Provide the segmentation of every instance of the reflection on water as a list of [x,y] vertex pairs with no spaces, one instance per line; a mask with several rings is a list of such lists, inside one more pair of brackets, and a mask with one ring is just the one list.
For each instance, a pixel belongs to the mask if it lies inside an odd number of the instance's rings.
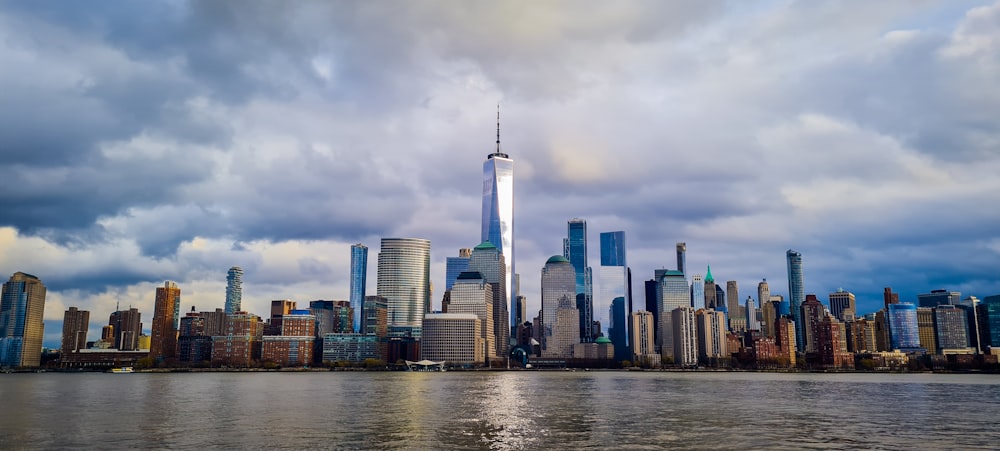
[[996,448],[995,420],[1000,417],[1000,377],[991,375],[772,374],[760,373],[507,372],[394,373],[315,373],[101,374],[0,374],[0,449],[41,448],[193,448],[490,449],[503,450],[563,448],[693,449],[914,448]]

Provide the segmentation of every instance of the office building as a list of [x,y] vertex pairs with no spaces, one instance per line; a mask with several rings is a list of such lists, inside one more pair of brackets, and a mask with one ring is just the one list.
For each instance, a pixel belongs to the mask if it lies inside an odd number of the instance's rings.
[[[488,341],[495,347],[492,351],[487,353],[487,358],[507,356],[510,339],[510,330],[508,306],[506,302],[508,298],[506,291],[507,287],[505,267],[505,257],[493,244],[487,241],[475,246],[470,255],[469,272],[479,273],[483,283],[488,283],[492,294],[489,299],[492,304],[491,311],[492,318],[488,323],[484,321],[482,325],[492,336]],[[453,298],[450,302],[454,302]]]
[[854,294],[841,288],[834,293],[830,293],[829,297],[830,313],[840,321],[852,321],[857,313],[856,304],[856,299]]
[[567,221],[567,236],[564,240],[563,247],[563,255],[573,266],[576,278],[576,294],[575,301],[579,316],[579,327],[580,341],[584,343],[593,342],[599,332],[594,330],[595,310],[593,299],[593,277],[592,268],[587,266],[588,258],[587,223],[584,219],[575,218]]
[[959,305],[961,302],[961,292],[952,292],[938,289],[940,290],[932,290],[930,293],[918,294],[918,307],[925,307],[932,308],[941,305]]
[[[825,313],[813,335],[816,339],[815,346],[819,364],[825,368],[854,369],[854,355],[847,350],[846,335],[844,324],[831,315]],[[805,306],[809,301],[803,304]]]
[[929,354],[938,354],[937,339],[935,330],[934,313],[934,309],[927,307],[916,307],[919,342],[919,347],[926,349]]
[[659,341],[659,339],[656,331],[659,324],[658,304],[659,300],[657,296],[658,290],[658,280],[661,276],[644,282],[645,300],[645,310],[651,314],[653,320],[654,338],[654,347]]
[[890,304],[894,304],[899,303],[899,294],[892,291],[891,287],[885,287],[883,291],[883,295],[884,307],[887,309]]
[[284,299],[282,300],[272,300],[271,304],[270,313],[267,323],[264,328],[263,335],[274,336],[281,335],[282,321],[284,316],[297,308],[297,302],[290,300]]
[[455,281],[460,273],[469,270],[469,265],[472,249],[470,248],[460,248],[458,257],[446,257],[446,271],[445,290],[446,292],[451,289]]
[[249,367],[261,358],[261,344],[264,334],[264,322],[259,316],[246,312],[237,312],[227,316],[221,335],[213,336],[212,357],[213,364],[223,365],[233,367]]
[[80,310],[76,307],[69,307],[64,314],[61,351],[62,355],[66,355],[70,353],[76,352],[87,347],[87,335],[89,327],[89,320],[90,312],[85,310]]
[[114,348],[123,351],[134,351],[140,349],[139,344],[139,340],[142,333],[142,329],[141,314],[137,308],[130,308],[127,310],[120,310],[112,313],[109,317],[109,324],[112,328],[113,338],[111,341]]
[[[747,314],[744,308],[739,297],[738,283],[735,281],[727,281],[725,294],[727,315],[731,320],[734,319],[746,320]],[[737,327],[729,326],[733,330],[747,330],[749,322],[740,321],[743,327],[742,329]]]
[[934,328],[936,332],[936,342],[939,350],[943,353],[958,351],[973,351],[970,345],[967,315],[967,310],[959,306],[947,305],[941,305],[934,309]]
[[495,304],[493,297],[494,291],[492,287],[479,272],[467,271],[460,274],[452,288],[451,301],[448,313],[459,313],[472,314],[479,318],[479,328],[484,349],[482,354],[488,359],[505,356],[506,352],[498,354],[497,336],[494,323],[496,316],[493,311]]
[[754,299],[748,296],[746,300],[744,309],[746,325],[746,330],[751,331],[761,331],[761,326],[760,322],[758,319],[758,314]]
[[758,297],[757,298],[757,303],[760,308],[763,309],[766,303],[770,302],[770,293],[769,286],[765,277],[765,279],[758,283],[757,290]]
[[471,313],[434,313],[424,315],[424,334],[421,341],[423,358],[432,361],[443,361],[450,365],[458,365],[469,366],[480,365],[486,362],[485,350],[489,348],[483,337],[487,335],[481,331],[481,320],[479,316]]
[[[576,294],[576,284],[575,271],[569,260],[562,256],[556,255],[549,258],[542,270],[541,279],[541,341],[543,351],[548,347],[548,340],[557,332],[554,330],[557,312],[566,301],[575,306]],[[577,338],[579,339],[579,316],[576,321]]]
[[240,266],[232,266],[227,273],[227,282],[226,293],[225,310],[226,314],[232,314],[242,310],[242,281],[243,271]]
[[763,336],[771,338],[775,338],[775,327],[778,316],[777,313],[777,307],[776,303],[769,300],[765,300],[760,309],[761,313],[761,331]]
[[890,304],[886,314],[889,336],[889,342],[890,350],[900,350],[904,352],[919,350],[920,348],[919,332],[917,314],[917,308],[914,304],[908,303]]
[[366,295],[367,268],[368,262],[368,247],[359,243],[351,246],[351,265],[349,301],[352,309],[352,332],[357,333],[362,333],[362,310]]
[[856,353],[867,352],[877,352],[877,344],[875,332],[875,319],[865,319],[861,318],[849,323],[850,330],[848,344],[848,351]]
[[790,315],[781,315],[777,320],[775,329],[776,333],[775,340],[778,347],[778,351],[783,361],[787,361],[790,367],[795,367],[797,363],[796,354],[797,356],[796,345],[796,327]]
[[[505,280],[507,285],[505,290],[507,297],[504,301],[508,311],[511,300],[519,295],[514,286],[515,266],[514,207],[513,189],[514,181],[514,161],[505,153],[501,152],[500,143],[499,112],[498,110],[496,150],[488,155],[483,167],[483,183],[481,234],[480,241],[489,241],[504,255],[506,268]],[[512,323],[515,318],[510,318],[508,324]]]
[[704,305],[706,309],[721,310],[728,310],[728,307],[725,303],[725,299],[719,299],[717,296],[716,284],[709,264],[704,281]]
[[388,305],[388,324],[390,336],[419,338],[423,316],[430,308],[430,240],[414,238],[382,238],[381,249],[378,258],[377,295],[385,298]]
[[177,336],[179,323],[179,307],[181,291],[174,282],[166,281],[163,287],[157,287],[156,292],[151,332],[150,357],[159,361],[176,357]]
[[180,324],[178,333],[177,356],[179,361],[184,362],[209,362],[211,359],[212,343],[212,337],[206,334],[206,319],[200,312],[194,312],[195,308],[192,305],[192,310],[180,319]]
[[805,341],[804,330],[806,328],[801,316],[802,311],[801,306],[805,299],[805,292],[802,265],[802,253],[790,249],[786,251],[786,256],[788,279],[788,285],[789,303],[790,311],[797,328],[796,333],[796,345],[799,350],[805,350]]
[[[630,313],[631,300],[628,288],[628,270],[626,260],[626,240],[624,231],[602,232],[600,236],[600,256],[601,260],[600,273],[600,298],[595,307],[602,313],[597,319],[605,329],[615,348],[616,360],[626,360],[630,354],[628,347],[629,342],[627,326]],[[614,318],[614,303],[620,298],[618,318]],[[615,336],[611,336],[611,330],[616,324]]]
[[628,333],[628,328],[630,325],[630,315],[624,297],[617,297],[612,301],[609,313],[608,338],[613,345],[614,350],[614,354],[613,358],[617,361],[630,360],[631,356],[630,345]]
[[[658,344],[661,354],[665,357],[674,358],[674,339],[672,311],[678,307],[690,306],[691,301],[689,287],[682,272],[667,270],[659,273],[660,277],[657,284],[658,290],[657,296],[658,300],[657,310],[660,312],[659,317],[660,324],[657,325],[658,335],[660,340]],[[701,277],[695,275],[696,280]],[[693,286],[699,286],[697,282]]]
[[698,353],[697,330],[695,320],[695,310],[689,306],[683,306],[671,310],[673,340],[674,350],[673,354],[674,364],[682,366],[696,366],[698,362]]
[[322,336],[322,361],[327,362],[362,362],[369,359],[385,362],[385,344],[380,342],[378,336],[352,333],[327,333]]
[[980,343],[984,350],[991,350],[1000,348],[1000,295],[991,295],[983,298],[976,308],[976,315],[979,323]]
[[272,362],[282,366],[298,366],[307,365],[313,362],[313,355],[315,339],[315,316],[311,314],[309,310],[293,310],[282,316],[280,335],[263,336],[261,340],[261,360],[265,362]]
[[[701,309],[706,308],[706,294],[705,287],[706,283],[700,274],[694,274],[691,279],[689,305],[696,309]],[[714,289],[713,291],[713,297],[714,295]]]

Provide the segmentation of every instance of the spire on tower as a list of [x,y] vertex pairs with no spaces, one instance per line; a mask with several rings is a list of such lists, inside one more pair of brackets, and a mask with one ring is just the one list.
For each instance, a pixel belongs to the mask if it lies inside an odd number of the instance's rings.
[[498,102],[497,109],[497,130],[496,151],[498,153],[500,153],[500,105]]

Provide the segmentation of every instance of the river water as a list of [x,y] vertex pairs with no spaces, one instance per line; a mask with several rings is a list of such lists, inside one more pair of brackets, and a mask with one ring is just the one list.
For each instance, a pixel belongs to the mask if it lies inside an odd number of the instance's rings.
[[293,373],[71,374],[0,374],[0,449],[226,448],[231,449],[624,449],[1000,449],[1000,375],[591,372],[460,372],[438,373],[373,372],[307,372]]

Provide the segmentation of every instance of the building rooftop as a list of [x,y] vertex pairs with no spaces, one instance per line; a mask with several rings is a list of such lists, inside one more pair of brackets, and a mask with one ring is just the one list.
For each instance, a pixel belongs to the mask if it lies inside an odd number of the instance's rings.
[[488,241],[485,241],[474,247],[474,249],[482,250],[497,249],[497,247],[492,243]]
[[569,263],[569,260],[564,257],[565,256],[559,255],[554,255],[548,259],[546,263],[546,264],[553,263],[563,263],[561,262]]

